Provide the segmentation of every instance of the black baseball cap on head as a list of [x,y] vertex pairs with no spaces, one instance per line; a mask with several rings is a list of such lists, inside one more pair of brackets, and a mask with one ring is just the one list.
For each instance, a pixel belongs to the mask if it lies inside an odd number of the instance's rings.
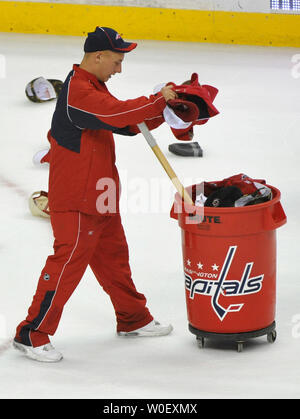
[[84,52],[94,52],[98,51],[109,50],[117,52],[126,53],[136,48],[137,44],[129,42],[125,42],[119,34],[114,30],[110,28],[106,27],[101,27],[97,26],[94,32],[90,32],[87,37],[85,41],[84,48]]

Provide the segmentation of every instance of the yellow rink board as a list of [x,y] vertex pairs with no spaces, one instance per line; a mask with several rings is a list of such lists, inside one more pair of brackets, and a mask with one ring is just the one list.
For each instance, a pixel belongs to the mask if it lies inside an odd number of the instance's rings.
[[84,36],[90,31],[94,30],[96,26],[107,26],[115,29],[128,39],[142,39],[216,43],[259,45],[288,46],[300,47],[300,15],[212,11],[136,7],[106,6],[75,4],[19,2],[0,1],[0,32],[8,32]]

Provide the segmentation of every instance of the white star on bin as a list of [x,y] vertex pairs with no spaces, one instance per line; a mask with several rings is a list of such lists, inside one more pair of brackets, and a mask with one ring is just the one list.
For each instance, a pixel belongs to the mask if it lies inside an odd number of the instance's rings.
[[200,262],[197,264],[198,268],[198,269],[202,269],[203,268],[203,264]]
[[186,265],[191,266],[191,262],[188,258],[187,263],[188,264]]
[[213,271],[218,271],[219,268],[220,267],[215,264],[210,266],[212,266]]

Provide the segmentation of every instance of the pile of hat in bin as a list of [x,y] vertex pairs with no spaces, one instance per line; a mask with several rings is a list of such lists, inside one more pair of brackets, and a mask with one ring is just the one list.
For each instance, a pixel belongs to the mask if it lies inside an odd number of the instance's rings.
[[263,203],[272,199],[272,190],[266,185],[266,181],[263,179],[254,179],[242,173],[224,179],[220,181],[208,182],[202,182],[201,184],[192,186],[192,198],[195,203],[195,206],[214,207],[241,207]]

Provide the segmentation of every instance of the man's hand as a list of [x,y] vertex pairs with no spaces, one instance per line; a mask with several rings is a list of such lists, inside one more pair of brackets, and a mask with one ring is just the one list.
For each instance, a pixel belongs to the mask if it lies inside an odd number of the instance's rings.
[[173,89],[172,91],[173,87],[172,85],[167,85],[161,89],[161,92],[167,103],[169,100],[173,100],[177,98],[178,97],[176,92]]

